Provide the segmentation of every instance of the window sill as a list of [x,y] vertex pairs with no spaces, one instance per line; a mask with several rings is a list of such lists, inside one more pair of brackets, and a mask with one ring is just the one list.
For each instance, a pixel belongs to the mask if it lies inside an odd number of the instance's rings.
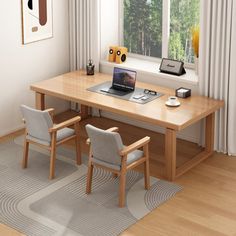
[[193,69],[186,69],[186,74],[182,75],[183,76],[178,76],[167,74],[161,73],[159,70],[160,64],[156,62],[148,61],[146,60],[129,57],[125,63],[119,64],[113,63],[105,60],[101,60],[100,63],[102,66],[115,67],[115,66],[123,68],[130,69],[134,70],[138,72],[148,74],[160,78],[182,82],[193,85],[198,85],[198,77]]

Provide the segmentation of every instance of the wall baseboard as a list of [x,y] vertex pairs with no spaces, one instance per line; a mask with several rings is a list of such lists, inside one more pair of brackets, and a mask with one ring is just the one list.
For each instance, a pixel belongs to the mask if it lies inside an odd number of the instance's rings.
[[2,139],[8,136],[13,135],[16,133],[20,132],[24,130],[24,124],[20,125],[17,127],[13,129],[9,130],[6,132],[4,132],[0,133],[0,139]]

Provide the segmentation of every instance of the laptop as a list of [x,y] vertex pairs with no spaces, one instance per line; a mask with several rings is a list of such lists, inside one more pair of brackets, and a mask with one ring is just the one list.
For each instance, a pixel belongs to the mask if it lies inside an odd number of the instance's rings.
[[121,68],[115,67],[113,71],[113,77],[112,86],[108,88],[104,88],[100,90],[100,91],[120,96],[123,96],[132,92],[134,92],[135,88],[136,78],[137,72],[135,71],[130,70]]

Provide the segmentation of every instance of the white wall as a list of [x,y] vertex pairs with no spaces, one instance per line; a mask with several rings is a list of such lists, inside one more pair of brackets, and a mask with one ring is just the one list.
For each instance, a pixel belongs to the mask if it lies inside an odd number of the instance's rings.
[[[22,127],[21,116],[19,109],[20,104],[26,104],[34,107],[34,93],[29,88],[30,84],[40,80],[46,79],[69,71],[69,59],[68,6],[68,0],[53,0],[53,28],[54,34],[53,38],[26,45],[22,45],[21,5],[19,0],[12,0],[8,1],[2,1],[0,9],[0,20],[1,24],[0,33],[0,137]],[[68,107],[68,103],[53,99],[47,99],[48,106],[56,107],[58,112],[64,110]]]
[[[40,80],[46,79],[69,71],[69,43],[68,0],[54,0],[53,9],[53,15],[54,37],[49,39],[27,45],[22,45],[21,19],[20,0],[13,0],[9,1],[3,1],[0,10],[0,19],[1,23],[0,36],[0,81],[1,85],[0,90],[0,137],[22,127],[21,116],[19,109],[19,105],[23,103],[34,107],[34,94],[29,88],[30,84]],[[101,58],[107,58],[108,46],[119,43],[119,32],[118,28],[119,22],[119,15],[117,12],[118,4],[118,0],[101,0]],[[161,79],[162,78],[148,76],[139,72],[138,80],[174,88],[179,86],[178,84]],[[197,142],[199,138],[199,124],[182,132],[179,137]],[[69,107],[68,103],[60,100],[52,99],[47,99],[47,107],[55,107],[58,112],[65,110]],[[120,117],[105,113],[104,115],[119,120],[154,130],[154,128],[140,122],[131,121],[125,117]],[[111,67],[101,66],[102,72],[111,73]],[[161,131],[163,130],[155,126],[156,131]],[[195,91],[199,88],[190,87]],[[181,87],[184,84],[179,84]]]

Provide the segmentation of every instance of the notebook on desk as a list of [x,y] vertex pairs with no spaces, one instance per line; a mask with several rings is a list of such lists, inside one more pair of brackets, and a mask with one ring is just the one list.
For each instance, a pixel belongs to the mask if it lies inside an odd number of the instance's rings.
[[112,86],[110,87],[105,87],[101,89],[102,92],[106,92],[107,93],[116,95],[121,96],[123,96],[132,92],[134,92],[135,88],[136,78],[137,72],[131,70],[120,68],[115,67],[113,71],[113,77]]

